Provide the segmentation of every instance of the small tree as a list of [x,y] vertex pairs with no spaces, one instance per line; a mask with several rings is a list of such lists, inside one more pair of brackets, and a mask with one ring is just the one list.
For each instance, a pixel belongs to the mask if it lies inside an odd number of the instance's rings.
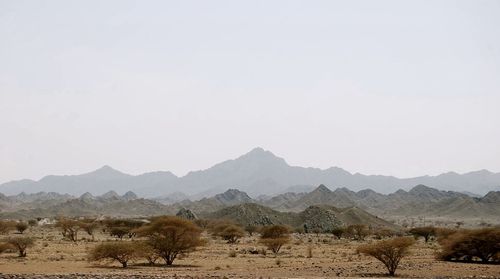
[[261,238],[259,242],[265,245],[269,249],[276,255],[284,244],[288,243],[290,240],[290,230],[287,226],[279,225],[273,225],[269,226],[261,228]]
[[248,225],[246,226],[245,226],[244,230],[245,228],[245,231],[250,235],[248,236],[252,236],[255,232],[256,233],[258,229],[258,227],[253,225]]
[[408,255],[409,247],[414,244],[415,240],[411,238],[407,237],[399,237],[392,239],[386,240],[375,242],[377,243],[363,245],[358,248],[357,251],[364,254],[371,256],[377,259],[383,263],[386,267],[388,271],[390,276],[394,276],[397,268],[402,258]]
[[67,219],[65,218],[61,218],[56,225],[57,227],[61,228],[61,230],[63,237],[75,242],[77,241],[78,231],[81,229],[82,223],[76,220]]
[[16,227],[15,225],[17,231],[21,234],[23,234],[26,229],[28,229],[28,224],[24,222],[20,222],[16,223]]
[[333,229],[332,228],[331,232],[337,239],[341,239],[341,238],[346,232],[346,228],[342,227],[337,227]]
[[199,227],[190,221],[176,217],[168,216],[153,219],[151,223],[138,229],[137,231],[140,236],[144,236],[148,238],[149,243],[160,257],[164,259],[167,265],[170,266],[178,255],[182,253],[187,253],[193,250],[198,246],[202,244],[200,237],[201,231]]
[[97,223],[92,220],[87,220],[89,219],[82,221],[80,224],[81,228],[90,236],[92,237],[92,240],[95,240],[95,232],[98,227],[98,223]]
[[0,234],[6,234],[13,229],[14,225],[13,222],[9,221],[4,221],[0,220]]
[[411,234],[416,238],[421,237],[423,237],[426,243],[430,240],[430,238],[436,235],[436,229],[435,227],[427,226],[425,227],[418,227],[410,229],[409,232]]
[[27,237],[16,237],[8,239],[8,243],[13,247],[18,250],[19,256],[20,257],[26,257],[26,249],[34,246],[35,244],[35,240],[31,238]]
[[240,227],[236,225],[230,224],[226,226],[225,226],[218,231],[217,235],[221,237],[229,243],[236,243],[238,239],[244,236],[245,234],[244,230]]
[[109,229],[110,233],[110,235],[120,239],[121,240],[124,236],[129,234],[131,228],[125,227],[119,226],[121,227],[112,227]]
[[95,261],[112,260],[117,261],[121,264],[123,268],[126,268],[130,260],[136,258],[138,254],[137,250],[137,246],[132,242],[108,242],[99,244],[90,251],[89,258],[90,261]]
[[31,219],[28,221],[28,225],[32,227],[37,226],[38,224],[37,220],[35,219]]
[[369,234],[369,230],[367,226],[363,224],[354,224],[347,227],[346,231],[349,236],[355,240],[361,241],[365,239]]
[[160,257],[159,256],[152,246],[147,242],[145,241],[139,241],[141,242],[137,242],[137,244],[136,248],[138,257],[140,257],[146,259],[149,265],[154,265],[158,259]]

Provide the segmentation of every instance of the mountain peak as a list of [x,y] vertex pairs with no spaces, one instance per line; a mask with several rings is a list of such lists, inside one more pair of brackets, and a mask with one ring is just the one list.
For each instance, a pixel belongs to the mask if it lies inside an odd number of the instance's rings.
[[102,195],[101,198],[108,199],[116,198],[120,198],[120,197],[115,191],[111,190],[112,191],[109,191]]
[[248,194],[244,192],[237,189],[229,189],[223,193],[215,195],[215,199],[225,204],[231,204],[247,202],[251,202],[252,200],[248,195]]
[[328,193],[332,193],[332,192],[329,188],[322,184],[320,185],[314,190],[313,191],[313,192]]

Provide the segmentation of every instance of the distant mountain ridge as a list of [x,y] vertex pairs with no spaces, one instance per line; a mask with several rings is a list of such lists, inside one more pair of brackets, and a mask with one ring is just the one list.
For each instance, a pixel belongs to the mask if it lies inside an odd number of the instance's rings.
[[[97,216],[101,215],[137,217],[167,214],[171,215],[186,209],[194,215],[212,217],[220,213],[226,217],[234,216],[230,209],[239,210],[238,216],[251,222],[266,222],[276,217],[276,222],[286,222],[290,224],[298,220],[313,227],[316,225],[307,222],[309,214],[322,224],[327,223],[327,220],[342,220],[343,216],[352,220],[359,218],[367,220],[376,225],[378,221],[373,216],[401,219],[423,216],[430,217],[444,217],[497,220],[500,215],[500,191],[492,191],[482,197],[476,198],[459,192],[439,190],[422,185],[417,185],[408,191],[400,190],[390,194],[381,194],[369,189],[355,192],[343,187],[334,190],[322,185],[307,193],[284,193],[270,198],[254,199],[244,192],[236,189],[230,189],[209,198],[205,198],[195,201],[185,200],[171,204],[163,204],[153,200],[138,198],[132,191],[120,196],[113,190],[98,197],[87,192],[79,197],[69,197],[65,195],[42,193],[29,195],[21,194],[14,196],[0,195],[0,218],[22,218],[47,217],[60,215],[73,216]],[[295,218],[293,222],[285,218]],[[242,206],[250,204],[255,206]],[[258,219],[253,220],[252,216]]]
[[337,167],[332,167],[327,169],[309,168],[288,165],[285,160],[261,148],[257,148],[235,159],[225,161],[205,170],[193,171],[182,177],[178,177],[170,172],[152,172],[135,176],[123,173],[108,166],[103,167],[95,171],[80,175],[46,176],[38,181],[28,180],[11,181],[0,185],[0,193],[11,195],[23,192],[28,193],[34,193],[42,191],[68,194],[77,196],[87,192],[97,195],[110,191],[121,193],[132,191],[143,197],[158,197],[177,192],[181,192],[188,195],[199,194],[195,197],[208,197],[230,188],[237,188],[244,191],[253,196],[277,194],[285,192],[289,189],[306,189],[321,184],[328,185],[333,188],[345,187],[354,191],[365,189],[371,189],[380,193],[390,193],[400,189],[408,190],[413,186],[421,184],[436,188],[440,190],[450,190],[485,195],[488,191],[500,191],[500,173],[493,173],[486,170],[477,171],[461,174],[450,172],[435,176],[425,176],[401,179],[392,176],[353,174]]

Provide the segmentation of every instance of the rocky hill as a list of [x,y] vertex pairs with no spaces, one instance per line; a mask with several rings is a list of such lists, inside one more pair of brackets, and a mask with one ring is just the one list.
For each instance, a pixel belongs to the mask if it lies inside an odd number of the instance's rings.
[[339,208],[328,206],[311,206],[300,212],[280,212],[264,206],[253,203],[247,203],[225,208],[209,214],[204,215],[208,218],[225,219],[234,221],[243,225],[264,225],[281,224],[288,225],[295,228],[303,228],[307,231],[330,231],[335,228],[341,226],[346,226],[354,224],[364,224],[374,228],[379,227],[394,229],[399,229],[399,227],[391,223],[370,214],[356,207],[344,208]]

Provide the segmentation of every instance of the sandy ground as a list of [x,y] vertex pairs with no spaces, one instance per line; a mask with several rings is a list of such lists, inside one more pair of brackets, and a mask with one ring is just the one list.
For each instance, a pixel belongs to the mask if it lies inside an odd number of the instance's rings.
[[[181,277],[188,276],[202,278],[210,277],[219,278],[320,278],[343,277],[384,277],[386,272],[385,267],[376,260],[356,253],[356,248],[360,243],[347,240],[336,240],[330,235],[294,235],[290,244],[284,246],[276,257],[270,252],[265,255],[255,255],[244,251],[253,248],[260,249],[257,237],[248,237],[241,239],[239,243],[231,245],[204,234],[208,241],[207,245],[197,249],[197,251],[176,260],[173,267],[157,266],[146,266],[144,260],[131,263],[129,268],[123,270],[117,263],[105,264],[91,263],[86,260],[88,250],[98,243],[84,240],[74,243],[64,240],[56,229],[42,228],[33,228],[24,234],[38,238],[36,246],[29,249],[27,258],[18,258],[16,253],[0,254],[0,279],[5,274],[73,274],[77,273],[101,275],[111,274],[126,275],[176,276]],[[399,277],[428,278],[465,278],[469,277],[500,278],[500,265],[472,264],[443,262],[435,259],[434,252],[440,248],[436,243],[426,244],[420,241],[411,251],[411,255],[404,259],[396,273]],[[114,238],[99,233],[95,240],[114,240]],[[312,247],[312,258],[307,257],[308,247]],[[230,257],[230,251],[236,251],[236,257]],[[88,237],[84,232],[80,232],[80,237]]]

